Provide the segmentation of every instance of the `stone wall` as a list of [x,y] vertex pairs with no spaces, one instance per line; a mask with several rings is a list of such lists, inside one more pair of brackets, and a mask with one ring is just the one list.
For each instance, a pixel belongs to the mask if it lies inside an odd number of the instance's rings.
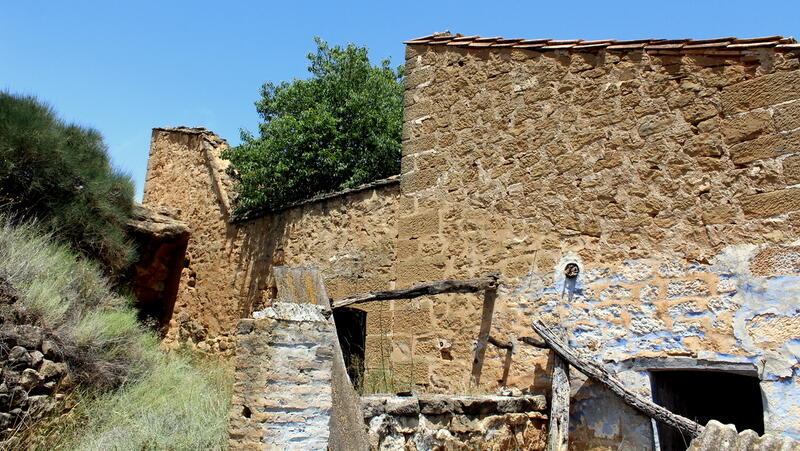
[[[482,299],[476,295],[449,295],[363,305],[367,312],[366,389],[427,392],[495,392],[501,384],[541,394],[548,390],[549,352],[519,344],[519,337],[531,335],[530,322],[538,317],[565,329],[572,345],[588,352],[644,396],[650,394],[647,368],[630,364],[637,358],[681,357],[752,366],[762,382],[767,429],[800,438],[800,368],[797,344],[800,249],[800,63],[796,49],[765,48],[731,51],[646,52],[640,49],[584,51],[410,45],[407,50],[404,143],[400,182],[297,206],[240,224],[230,223],[230,187],[219,152],[226,146],[218,137],[201,129],[155,129],[144,203],[174,207],[192,230],[168,342],[191,340],[206,350],[227,350],[236,321],[275,298],[272,265],[319,265],[331,297],[445,278],[501,275],[491,336],[514,343],[507,380],[502,377],[508,354],[489,346],[480,387],[469,387],[469,369],[479,328]],[[573,380],[572,445],[579,448],[624,446],[639,449],[653,445],[651,423],[591,381]],[[562,273],[567,263],[577,263],[581,274],[572,282]]]
[[396,240],[394,221],[399,191],[396,181],[302,204],[241,223],[231,223],[232,184],[226,173],[227,161],[218,158],[228,143],[203,128],[157,128],[153,132],[143,204],[151,208],[169,207],[176,217],[188,225],[191,231],[172,317],[165,340],[167,344],[191,343],[203,351],[233,353],[233,337],[238,320],[269,304],[276,294],[271,267],[282,265],[295,266],[318,265],[323,271],[328,291],[335,298],[373,289],[388,289],[394,286],[394,248]]
[[752,430],[747,430],[737,433],[736,427],[732,425],[724,425],[712,419],[706,426],[702,434],[692,441],[688,449],[690,451],[765,451],[778,450],[795,451],[800,450],[800,442],[778,434],[767,434],[760,436]]
[[[798,316],[797,247],[793,247],[800,233],[800,193],[798,189],[800,69],[797,52],[766,49],[739,52],[650,54],[641,50],[607,51],[537,51],[503,48],[463,48],[441,45],[410,45],[407,50],[406,104],[397,251],[397,286],[402,287],[424,280],[501,273],[502,278],[491,335],[505,341],[531,334],[529,322],[536,317],[566,328],[573,345],[592,352],[607,367],[637,356],[684,356],[757,363],[765,395],[767,427],[800,437],[797,417],[799,385],[795,326]],[[420,301],[409,314],[426,321],[393,322],[395,361],[412,362],[418,373],[417,386],[426,390],[451,391],[465,385],[480,313],[480,298],[449,295]],[[577,380],[571,437],[577,447],[612,446],[638,434],[643,440],[630,446],[649,446],[649,420],[616,405],[612,397],[591,384]],[[547,389],[547,352],[518,345],[507,383],[538,392]],[[501,377],[506,352],[489,349],[483,380],[490,390]],[[650,395],[646,371],[619,374],[642,393]],[[575,285],[566,283],[562,270],[569,261],[577,263],[582,271]]]
[[363,397],[364,419],[369,428],[370,450],[453,450],[458,449],[509,450],[513,449],[536,450],[545,449],[547,424],[545,396],[508,397],[504,396],[452,396],[432,395],[416,397],[399,397],[374,395]]
[[336,334],[334,325],[323,315],[325,308],[317,305],[278,302],[264,311],[259,319],[243,319],[239,324],[237,340],[234,391],[232,402],[229,446],[233,450],[289,449],[296,450],[327,450],[330,434],[329,425],[332,413],[332,367]]
[[8,280],[0,275],[0,449],[21,449],[19,432],[23,431],[33,423],[63,410],[72,408],[73,400],[67,400],[66,396],[74,387],[74,375],[67,364],[61,349],[62,341],[50,331],[29,324],[23,313],[24,309],[19,308],[20,299],[18,293]]

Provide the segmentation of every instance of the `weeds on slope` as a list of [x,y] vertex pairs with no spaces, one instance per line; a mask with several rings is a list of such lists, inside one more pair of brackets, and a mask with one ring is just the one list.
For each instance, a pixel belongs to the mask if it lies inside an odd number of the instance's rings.
[[18,432],[19,443],[30,449],[142,450],[149,449],[225,449],[227,439],[227,420],[230,396],[231,373],[226,362],[200,358],[187,353],[168,353],[161,348],[155,335],[138,323],[129,299],[112,291],[97,264],[77,255],[64,245],[58,244],[35,225],[17,224],[0,217],[0,277],[11,284],[20,296],[14,311],[0,319],[0,333],[21,323],[36,326],[57,339],[60,349],[78,386],[67,398],[75,407],[65,414],[38,422]]

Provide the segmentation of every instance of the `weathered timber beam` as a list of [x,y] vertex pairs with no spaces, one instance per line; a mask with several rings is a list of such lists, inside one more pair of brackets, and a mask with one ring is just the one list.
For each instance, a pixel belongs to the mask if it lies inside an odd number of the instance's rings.
[[626,403],[648,416],[688,434],[692,437],[698,436],[703,430],[703,426],[682,416],[674,414],[667,409],[639,396],[625,388],[616,378],[612,376],[604,369],[591,362],[586,361],[580,357],[559,339],[555,335],[541,320],[537,320],[532,323],[532,327],[542,338],[547,345],[559,356],[582,373],[600,382],[621,398]]
[[510,342],[504,342],[499,340],[492,336],[488,336],[488,342],[496,347],[503,349],[513,349],[513,344]]
[[497,285],[497,278],[492,276],[472,279],[450,279],[431,282],[415,285],[409,288],[363,293],[345,298],[332,302],[332,308],[339,308],[372,301],[376,301],[398,299],[409,299],[423,296],[450,293],[471,293],[478,292]]
[[557,354],[553,356],[553,361],[551,383],[551,391],[550,412],[547,444],[546,451],[567,451],[569,440],[569,426],[570,392],[569,363]]
[[521,337],[520,339],[523,343],[536,347],[544,349],[549,349],[550,347],[547,343],[541,340],[531,337]]

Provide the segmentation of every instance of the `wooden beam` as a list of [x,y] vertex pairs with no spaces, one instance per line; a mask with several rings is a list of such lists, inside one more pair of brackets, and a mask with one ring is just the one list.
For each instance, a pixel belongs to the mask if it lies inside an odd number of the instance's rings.
[[553,353],[551,380],[551,390],[550,411],[548,435],[546,451],[567,451],[569,439],[569,421],[570,395],[569,364],[556,353]]
[[493,336],[489,336],[488,338],[488,342],[493,345],[499,348],[504,349],[513,349],[513,344],[510,342],[505,342],[498,340],[494,337]]
[[472,279],[450,279],[431,282],[415,285],[409,288],[363,293],[345,298],[332,302],[332,308],[339,308],[372,301],[376,301],[398,299],[409,299],[423,296],[450,293],[471,293],[485,290],[490,287],[496,287],[497,283],[497,278],[492,276]]
[[648,416],[668,425],[676,428],[692,437],[696,437],[703,431],[704,427],[697,423],[682,416],[674,414],[667,409],[628,390],[616,378],[612,376],[604,369],[593,363],[583,359],[556,337],[554,333],[540,320],[532,322],[532,327],[542,338],[547,345],[559,356],[582,373],[600,382],[621,398],[626,403]]
[[536,347],[544,349],[550,349],[549,345],[545,342],[541,340],[531,337],[521,337],[520,340],[521,341],[526,344]]
[[486,344],[488,343],[497,292],[496,284],[486,288],[484,294],[484,298],[480,328],[476,346],[471,375],[471,380],[472,386],[479,386],[486,348]]

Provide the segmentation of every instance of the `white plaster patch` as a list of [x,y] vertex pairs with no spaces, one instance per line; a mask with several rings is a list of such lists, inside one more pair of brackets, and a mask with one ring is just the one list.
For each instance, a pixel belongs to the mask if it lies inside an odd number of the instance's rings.
[[661,330],[666,330],[666,325],[660,319],[644,316],[631,318],[631,332],[638,335],[643,335]]

